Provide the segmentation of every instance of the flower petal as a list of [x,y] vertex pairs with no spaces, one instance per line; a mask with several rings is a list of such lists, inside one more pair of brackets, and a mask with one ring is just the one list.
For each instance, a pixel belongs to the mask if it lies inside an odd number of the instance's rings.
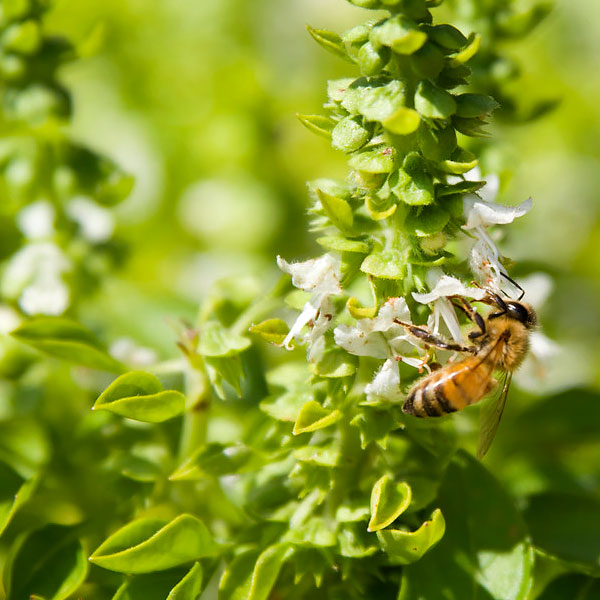
[[362,331],[357,327],[352,327],[344,325],[340,325],[334,329],[334,339],[336,344],[351,354],[358,356],[369,356],[377,358],[388,358],[391,354],[388,342],[381,332],[373,332],[369,333]]
[[373,379],[371,383],[367,384],[365,388],[365,392],[369,401],[377,397],[384,398],[395,402],[403,400],[403,395],[400,386],[400,380],[398,368],[396,361],[392,359],[388,359],[384,363]]
[[483,299],[486,295],[486,290],[480,288],[467,286],[458,279],[447,275],[442,275],[432,290],[428,293],[417,293],[413,292],[412,296],[418,302],[424,304],[428,304],[440,298],[445,298],[449,296],[463,296],[477,300]]
[[302,262],[290,263],[278,256],[277,261],[279,268],[292,276],[292,282],[294,286],[308,292],[312,292],[330,294],[338,294],[342,291],[339,282],[341,278],[339,271],[340,267],[340,260],[331,254],[324,254],[323,256]]
[[491,202],[484,201],[475,194],[467,194],[463,199],[463,210],[466,223],[463,228],[467,230],[473,229],[477,227],[485,227],[497,224],[507,224],[512,222],[516,218],[524,215],[531,209],[533,201],[529,198],[517,206],[508,206]]

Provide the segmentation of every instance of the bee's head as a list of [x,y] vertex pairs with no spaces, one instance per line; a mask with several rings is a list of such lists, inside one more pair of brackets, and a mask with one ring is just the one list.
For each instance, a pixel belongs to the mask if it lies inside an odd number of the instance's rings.
[[537,317],[535,311],[528,305],[518,301],[514,301],[506,301],[506,312],[508,316],[518,321],[524,325],[529,329],[533,328],[537,323]]

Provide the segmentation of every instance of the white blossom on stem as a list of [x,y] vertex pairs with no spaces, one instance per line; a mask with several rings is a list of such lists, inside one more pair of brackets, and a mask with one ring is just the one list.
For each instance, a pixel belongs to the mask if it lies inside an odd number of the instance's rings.
[[[333,318],[333,304],[330,297],[341,293],[340,278],[340,259],[328,253],[318,258],[296,263],[289,263],[278,256],[277,261],[279,268],[292,276],[292,282],[295,287],[312,294],[311,298],[305,305],[283,342],[283,346],[287,349],[291,349],[290,344],[294,338],[300,343],[309,342],[309,350],[326,332]],[[300,333],[307,324],[312,329],[306,337]]]

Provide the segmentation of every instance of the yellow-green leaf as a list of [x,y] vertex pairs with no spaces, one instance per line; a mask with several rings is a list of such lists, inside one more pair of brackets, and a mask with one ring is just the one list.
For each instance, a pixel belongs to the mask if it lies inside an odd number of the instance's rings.
[[384,475],[375,484],[372,490],[370,503],[371,513],[371,517],[368,526],[368,531],[372,532],[385,528],[407,509],[411,501],[411,487],[405,482],[397,483],[388,475]]
[[330,411],[322,407],[318,402],[311,400],[302,407],[294,425],[293,434],[296,435],[307,432],[312,432],[330,426],[339,420],[342,416],[341,412],[337,409]]
[[267,342],[277,345],[281,345],[289,332],[289,328],[283,320],[279,319],[268,319],[256,325],[252,325],[249,329],[250,332],[258,335]]

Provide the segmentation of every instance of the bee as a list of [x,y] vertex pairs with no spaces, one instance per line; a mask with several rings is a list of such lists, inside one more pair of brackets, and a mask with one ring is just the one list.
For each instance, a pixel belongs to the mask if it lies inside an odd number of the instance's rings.
[[478,402],[494,389],[497,383],[493,376],[496,371],[503,373],[503,382],[496,400],[489,405],[483,413],[477,454],[480,459],[489,448],[499,425],[514,370],[521,364],[528,350],[530,333],[537,321],[536,315],[531,306],[519,300],[506,300],[490,290],[482,302],[492,305],[495,309],[484,319],[464,298],[456,298],[461,305],[455,305],[466,313],[468,317],[476,326],[468,335],[471,345],[465,346],[448,342],[434,335],[427,328],[406,323],[401,323],[410,334],[420,339],[428,345],[443,349],[470,354],[461,360],[442,367],[417,381],[409,391],[402,408],[405,413],[419,417],[437,417],[461,410],[467,406]]

